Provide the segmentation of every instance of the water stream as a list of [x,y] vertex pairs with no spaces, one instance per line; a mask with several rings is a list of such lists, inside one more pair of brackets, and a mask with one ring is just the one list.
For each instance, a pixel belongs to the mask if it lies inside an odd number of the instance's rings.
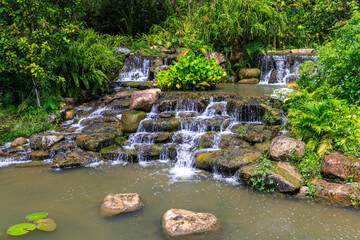
[[[205,104],[189,99],[163,99],[155,104],[145,119],[141,122],[137,132],[130,135],[124,146],[110,162],[94,162],[86,168],[59,171],[49,170],[49,166],[26,168],[12,166],[0,169],[0,187],[1,191],[0,206],[0,239],[8,239],[2,235],[9,226],[22,222],[25,215],[38,211],[47,211],[57,222],[58,228],[55,232],[49,233],[36,232],[28,235],[25,239],[77,239],[166,240],[161,228],[161,215],[170,208],[181,208],[202,212],[211,212],[219,218],[222,224],[221,234],[206,238],[210,240],[269,239],[355,239],[360,237],[359,223],[360,215],[358,211],[353,209],[333,207],[296,199],[291,196],[272,194],[254,191],[243,185],[236,176],[225,177],[215,172],[210,174],[194,168],[194,159],[199,152],[220,149],[223,138],[234,134],[231,129],[236,123],[261,124],[261,108],[256,104],[243,106],[235,111],[228,111],[225,97],[210,97]],[[74,134],[94,131],[93,127],[88,127],[87,122],[115,121],[113,117],[121,119],[124,108],[118,105],[103,105],[99,103],[91,106],[85,105],[75,109],[80,115],[76,121],[72,120],[64,123],[65,142],[74,144]],[[134,192],[141,194],[146,206],[142,211],[109,218],[102,217],[99,209],[105,195],[109,193],[125,193]],[[119,75],[123,81],[143,81],[146,77],[152,60],[144,58],[133,58],[126,67],[130,71]],[[243,86],[229,84],[220,86],[218,90],[225,94],[236,92],[239,96],[262,96],[272,90],[269,85]],[[28,144],[24,146],[26,152],[17,159],[0,159],[0,167],[28,160],[30,149]],[[213,136],[212,145],[207,148],[198,149],[200,138],[209,131]],[[157,137],[167,131],[170,135],[166,141],[159,144]],[[156,145],[158,154],[151,154]],[[167,124],[174,120],[175,127]],[[10,148],[8,143],[0,149]],[[132,164],[134,157],[139,164]],[[129,152],[135,152],[135,157]]]

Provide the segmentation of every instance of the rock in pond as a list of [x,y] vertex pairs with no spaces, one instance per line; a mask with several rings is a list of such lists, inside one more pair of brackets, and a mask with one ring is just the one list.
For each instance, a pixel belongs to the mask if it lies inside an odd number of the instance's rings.
[[161,93],[161,90],[157,88],[153,88],[155,89],[151,89],[140,91],[138,91],[134,92],[131,98],[130,107],[131,110],[139,110],[147,112],[150,112],[152,107],[154,103],[159,97]]
[[304,155],[305,151],[305,143],[301,141],[299,141],[295,139],[283,136],[278,136],[273,139],[270,147],[270,151],[271,157],[275,160],[286,160],[290,158],[295,154],[295,156],[300,158]]
[[44,133],[40,134],[32,134],[30,137],[30,147],[35,150],[40,150],[38,149],[45,150],[46,150],[50,148],[56,143],[64,139],[64,135],[51,133]]
[[15,147],[23,145],[27,143],[27,139],[23,137],[18,137],[20,138],[17,138],[13,141],[11,143],[11,147]]
[[114,144],[117,137],[117,133],[92,133],[94,134],[90,134],[78,135],[76,137],[76,142],[79,147],[84,150],[98,152],[103,148],[107,147]]
[[325,156],[322,162],[321,167],[321,171],[326,175],[334,177],[339,179],[340,180],[349,180],[353,181],[358,182],[360,181],[360,159],[359,159],[355,157],[348,157],[343,154],[343,153],[337,151],[333,151],[329,154]]
[[354,207],[360,206],[360,183],[353,183],[341,184],[328,182],[322,179],[314,179],[313,182],[316,190],[316,194],[321,198],[326,200],[330,200],[332,202],[336,204],[347,206],[356,206]]
[[190,235],[204,235],[213,232],[218,232],[221,228],[220,222],[213,214],[207,213],[199,213],[181,209],[170,209],[163,215],[162,220],[162,226],[165,233],[172,238],[181,239]]
[[261,157],[261,153],[250,148],[240,149],[226,149],[213,151],[199,154],[195,159],[195,163],[196,167],[204,170],[211,171],[215,168],[222,173],[229,174],[233,174],[240,168],[257,160]]
[[132,212],[142,209],[144,205],[139,194],[135,193],[127,193],[125,194],[108,194],[104,199],[104,201],[101,207],[101,211],[102,215],[107,216],[112,216],[123,213]]
[[76,149],[70,152],[64,152],[60,153],[53,158],[53,161],[51,165],[52,168],[59,168],[78,167],[85,167],[86,165],[96,161],[97,157],[95,153],[89,152],[85,152],[79,149]]
[[132,110],[128,111],[125,111],[122,115],[121,121],[124,133],[132,133],[136,132],[140,122],[144,119],[146,118],[146,113],[142,111],[139,111]]
[[[302,179],[300,174],[290,163],[286,162],[273,162],[274,169],[270,170],[270,172],[264,176],[265,178],[265,187],[268,189],[273,189],[278,192],[285,193],[291,193],[297,191],[302,185]],[[240,169],[237,173],[240,177],[242,181],[246,183],[247,185],[252,186],[252,182],[251,178],[253,177],[254,171],[258,164],[253,164],[244,167]]]

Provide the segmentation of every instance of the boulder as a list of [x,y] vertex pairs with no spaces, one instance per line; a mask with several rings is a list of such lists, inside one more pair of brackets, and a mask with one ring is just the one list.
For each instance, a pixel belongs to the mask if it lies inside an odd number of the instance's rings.
[[315,50],[315,49],[291,49],[290,52],[294,54],[308,54],[317,52]]
[[94,134],[89,134],[77,135],[76,138],[76,143],[81,149],[89,151],[98,152],[103,148],[107,147],[111,145],[115,144],[115,139],[117,138],[117,134],[111,133],[92,133]]
[[125,87],[135,88],[140,90],[144,90],[152,88],[152,86],[149,82],[133,81],[127,81],[129,82],[124,82],[122,86]]
[[263,152],[270,149],[271,143],[271,141],[267,141],[265,142],[259,143],[255,143],[254,147],[259,151]]
[[26,138],[22,137],[18,137],[20,138],[17,138],[13,141],[11,143],[11,147],[15,147],[23,145],[27,143],[28,142]]
[[43,150],[36,150],[34,151],[30,154],[30,156],[31,160],[36,161],[41,161],[47,159],[51,158],[50,157],[50,152],[46,150],[45,151]]
[[20,146],[16,146],[18,147],[12,147],[8,149],[9,154],[20,153],[20,152],[24,152],[26,151],[24,147]]
[[300,158],[304,155],[305,151],[305,143],[301,141],[299,141],[295,139],[283,136],[278,136],[273,139],[271,143],[270,150],[271,157],[275,160],[285,160],[289,159],[294,156]]
[[146,132],[171,132],[176,131],[180,129],[180,122],[178,118],[171,118],[169,119],[155,119],[145,120],[142,122],[142,126]]
[[132,98],[131,97],[133,92],[132,91],[124,90],[126,91],[121,91],[116,93],[113,98],[118,99]]
[[74,98],[63,98],[65,99],[61,102],[60,106],[61,110],[68,110],[73,109],[74,103]]
[[50,151],[56,153],[61,152],[65,152],[69,150],[74,149],[76,146],[75,142],[71,141],[62,141],[64,142],[59,142],[55,144],[55,145],[50,148]]
[[329,154],[325,156],[321,164],[321,171],[326,175],[331,176],[343,181],[347,180],[355,182],[360,182],[360,159],[359,159],[355,157],[348,157],[343,154],[343,153],[337,151],[333,151]]
[[198,148],[212,148],[214,145],[214,138],[216,135],[216,134],[212,132],[208,132],[204,134],[203,134],[200,139]]
[[[291,193],[297,191],[302,185],[302,179],[300,174],[290,163],[286,162],[273,162],[272,164],[274,168],[270,169],[269,173],[263,175],[262,177],[265,178],[265,187],[268,189],[273,189],[278,192],[285,193]],[[252,186],[252,179],[255,169],[259,164],[253,164],[244,167],[240,169],[237,173],[240,177],[242,181],[251,186]]]
[[257,78],[250,78],[248,79],[243,79],[239,81],[238,80],[238,84],[257,84],[259,83],[259,79]]
[[170,133],[168,132],[161,132],[163,133],[159,133],[154,136],[154,139],[155,143],[164,143],[169,141],[170,139]]
[[154,103],[159,97],[161,93],[161,90],[157,88],[153,88],[155,89],[151,89],[139,91],[134,92],[131,98],[130,107],[131,110],[139,110],[147,112],[150,112],[152,107]]
[[218,65],[219,65],[226,62],[226,58],[224,54],[216,52],[207,52],[205,55],[205,57],[209,60],[214,59],[216,60],[215,64]]
[[360,206],[360,188],[359,183],[353,183],[341,184],[328,182],[322,179],[314,179],[313,182],[316,192],[317,196],[323,199],[328,200],[336,204],[347,206],[356,206],[354,207]]
[[249,79],[257,79],[259,78],[261,74],[261,70],[257,68],[242,68],[244,69],[240,69],[239,75],[240,79],[246,78]]
[[101,158],[107,160],[120,160],[132,163],[134,163],[138,162],[138,155],[136,151],[132,149],[131,150],[127,150],[120,147],[116,145],[113,145],[102,149],[100,153]]
[[53,159],[53,161],[51,165],[52,168],[60,168],[79,167],[83,167],[93,162],[97,161],[97,157],[95,153],[87,152],[85,152],[79,149],[76,149],[70,152],[62,152],[56,155]]
[[170,209],[163,215],[162,220],[162,226],[165,233],[172,238],[183,238],[190,235],[197,234],[195,235],[203,234],[207,234],[211,232],[215,232],[219,231],[221,227],[220,222],[213,214],[207,213],[199,213],[185,210],[181,209]]
[[32,134],[30,137],[30,147],[35,150],[40,150],[38,149],[45,150],[50,149],[54,144],[64,139],[64,135],[51,133],[44,133],[42,134]]
[[263,134],[255,133],[251,134],[248,134],[244,136],[244,140],[251,143],[262,143],[264,141],[265,137]]
[[65,113],[65,121],[70,120],[72,120],[74,117],[74,111],[72,108],[71,110],[67,110]]
[[195,160],[195,164],[197,168],[209,171],[216,169],[220,172],[226,174],[233,174],[240,168],[253,162],[257,160],[261,157],[261,153],[250,148],[244,149],[235,149],[229,148],[231,149],[225,149],[202,153],[197,156]]
[[112,216],[123,213],[132,212],[142,209],[144,205],[139,194],[135,193],[128,193],[124,194],[108,194],[104,199],[103,203],[101,207],[101,213],[105,216]]
[[126,133],[132,133],[136,132],[140,122],[144,119],[146,118],[146,113],[141,111],[129,110],[130,111],[125,111],[122,115],[121,122],[123,127],[123,131]]
[[250,147],[250,144],[243,140],[240,136],[234,134],[230,134],[228,135],[221,135],[220,138],[219,148],[223,149],[228,148],[234,148],[232,147],[241,148],[246,148]]
[[[231,131],[241,136],[245,139],[251,139],[259,134],[264,136],[264,141],[268,141],[273,139],[278,133],[280,130],[280,126],[278,125],[266,126],[268,125],[248,124],[235,124],[231,129]],[[249,135],[254,135],[252,136],[246,137]]]
[[162,118],[171,118],[175,117],[175,112],[163,112],[159,114],[159,117]]

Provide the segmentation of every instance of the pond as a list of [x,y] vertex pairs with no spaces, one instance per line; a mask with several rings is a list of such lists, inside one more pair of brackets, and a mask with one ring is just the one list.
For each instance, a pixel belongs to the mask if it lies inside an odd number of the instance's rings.
[[[236,178],[225,178],[217,175],[199,174],[190,180],[175,180],[169,172],[173,163],[166,162],[143,165],[100,165],[95,168],[90,168],[56,171],[49,171],[49,167],[26,168],[12,167],[0,168],[0,187],[1,191],[0,206],[0,231],[5,235],[7,228],[14,224],[25,222],[25,216],[30,213],[38,211],[47,211],[50,217],[56,220],[58,227],[54,232],[33,232],[17,239],[34,239],[38,240],[61,239],[84,239],[157,240],[166,239],[161,228],[161,216],[170,208],[181,208],[194,211],[212,213],[219,218],[222,224],[222,230],[220,234],[207,239],[213,240],[222,239],[230,240],[247,239],[355,239],[360,237],[360,214],[357,210],[345,208],[339,208],[297,199],[287,196],[255,191],[244,186]],[[142,197],[146,207],[140,211],[105,219],[100,213],[100,206],[106,194],[111,193],[139,193]]]

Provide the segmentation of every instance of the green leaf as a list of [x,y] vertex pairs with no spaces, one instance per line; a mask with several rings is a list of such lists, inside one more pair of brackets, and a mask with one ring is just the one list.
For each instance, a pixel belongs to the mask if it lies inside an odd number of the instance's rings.
[[55,222],[53,221],[47,221],[42,223],[41,223],[37,225],[37,229],[43,231],[48,231],[46,232],[53,231],[55,230],[57,226]]
[[30,221],[34,221],[45,218],[48,214],[48,213],[43,212],[39,212],[37,213],[33,213],[27,216],[26,215],[26,219]]
[[13,226],[8,229],[7,233],[12,236],[20,236],[26,234],[31,231],[35,230],[36,229],[36,225],[31,223],[21,223],[23,224],[18,224]]

